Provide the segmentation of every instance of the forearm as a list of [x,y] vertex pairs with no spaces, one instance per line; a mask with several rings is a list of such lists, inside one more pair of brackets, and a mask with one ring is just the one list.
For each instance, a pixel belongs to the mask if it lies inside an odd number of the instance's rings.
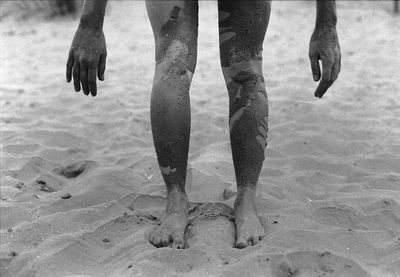
[[109,0],[85,0],[79,26],[82,28],[85,28],[97,30],[102,30],[107,2]]
[[317,4],[316,29],[318,27],[327,26],[332,27],[336,26],[337,20],[336,7],[335,0],[316,0]]

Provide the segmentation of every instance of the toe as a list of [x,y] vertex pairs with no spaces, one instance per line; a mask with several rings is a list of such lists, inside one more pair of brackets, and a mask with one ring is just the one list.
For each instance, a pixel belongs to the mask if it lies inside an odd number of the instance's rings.
[[170,240],[171,236],[170,238],[170,234],[166,233],[164,233],[161,239],[161,243],[163,247],[167,247],[169,246],[171,241]]
[[151,235],[150,236],[148,241],[154,246],[157,247],[155,239],[155,237]]
[[253,246],[253,240],[251,237],[247,242],[248,246]]
[[153,231],[155,230],[150,230],[152,231],[149,231],[147,235],[146,234],[147,239],[150,243],[154,245],[154,242],[155,238],[153,234]]
[[162,237],[156,234],[153,234],[150,241],[155,247],[162,247]]
[[253,246],[259,243],[259,236],[257,235],[255,237],[254,235],[252,242],[253,240]]
[[154,238],[150,241],[155,247],[159,247],[159,239],[157,237],[152,237]]
[[179,249],[184,249],[184,241],[180,240],[175,241],[175,239],[171,246],[172,248]]
[[248,245],[246,241],[242,240],[238,240],[236,243],[236,248],[242,249],[248,247]]
[[184,245],[185,243],[183,237],[185,235],[181,234],[175,234],[173,237],[173,242],[171,246],[172,248],[179,249],[184,249]]

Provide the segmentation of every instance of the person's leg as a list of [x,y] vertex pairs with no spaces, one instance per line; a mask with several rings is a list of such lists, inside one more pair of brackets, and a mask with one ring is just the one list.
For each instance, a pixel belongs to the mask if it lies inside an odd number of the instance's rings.
[[146,5],[155,38],[156,55],[156,66],[151,97],[151,121],[154,143],[160,169],[167,188],[167,201],[166,214],[161,224],[150,233],[148,238],[151,243],[158,247],[170,246],[174,248],[184,248],[184,236],[188,221],[188,201],[185,191],[185,184],[190,132],[190,111],[189,90],[196,63],[197,47],[198,5],[197,1],[183,1],[164,0],[160,1],[147,0]]
[[219,12],[219,28],[221,64],[229,95],[229,118],[231,146],[237,184],[238,192],[235,204],[236,247],[241,248],[258,243],[265,233],[257,215],[255,201],[256,187],[263,162],[268,128],[268,103],[262,71],[262,45],[269,21],[270,9],[270,2],[265,0],[239,1],[219,0],[218,4]]

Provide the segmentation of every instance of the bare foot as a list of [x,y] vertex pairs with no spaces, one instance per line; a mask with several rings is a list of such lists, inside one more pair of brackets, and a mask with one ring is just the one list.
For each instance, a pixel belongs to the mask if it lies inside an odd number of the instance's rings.
[[244,193],[238,196],[235,202],[235,214],[236,236],[236,248],[244,248],[255,245],[265,236],[265,231],[257,215],[255,203],[255,198],[252,192],[248,192],[250,194]]
[[157,226],[149,232],[148,239],[150,243],[157,247],[167,247],[169,246],[176,249],[183,249],[185,245],[184,237],[186,228],[188,224],[188,203],[186,195],[181,195],[181,193],[176,192],[171,194],[168,198],[167,212],[165,216],[162,220],[161,225]]

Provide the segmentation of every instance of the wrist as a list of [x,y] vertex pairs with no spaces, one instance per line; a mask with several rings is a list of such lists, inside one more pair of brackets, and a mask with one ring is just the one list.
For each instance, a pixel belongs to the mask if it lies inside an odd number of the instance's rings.
[[336,27],[337,21],[336,6],[335,1],[331,0],[332,1],[324,0],[317,0],[317,10],[316,23],[316,27],[322,26],[323,27]]
[[317,18],[316,24],[316,28],[327,28],[325,27],[332,28],[336,28],[337,22],[337,18],[336,14],[332,14],[328,16],[324,16],[323,18]]
[[79,28],[85,29],[89,29],[95,31],[102,31],[103,25],[103,18],[101,18],[97,15],[93,14],[88,14],[90,15],[82,15],[80,19],[79,26]]
[[332,24],[323,22],[321,23],[317,23],[314,30],[314,33],[318,33],[322,34],[334,32],[336,33],[337,32],[335,24]]

